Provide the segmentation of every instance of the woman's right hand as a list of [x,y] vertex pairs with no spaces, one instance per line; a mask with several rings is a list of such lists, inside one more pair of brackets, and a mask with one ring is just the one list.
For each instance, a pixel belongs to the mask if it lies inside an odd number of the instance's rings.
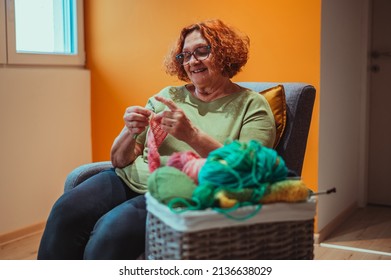
[[143,145],[135,142],[136,136],[145,130],[149,123],[149,118],[152,112],[148,110],[143,107],[137,106],[131,106],[126,109],[123,118],[125,125],[122,130],[120,134],[115,139],[111,149],[111,159],[113,166],[121,168],[126,166],[133,162],[137,156],[141,154],[143,149]]
[[149,123],[149,118],[152,112],[149,110],[143,107],[139,106],[131,106],[126,109],[123,117],[125,124],[126,127],[132,136],[133,137],[139,134],[145,130]]

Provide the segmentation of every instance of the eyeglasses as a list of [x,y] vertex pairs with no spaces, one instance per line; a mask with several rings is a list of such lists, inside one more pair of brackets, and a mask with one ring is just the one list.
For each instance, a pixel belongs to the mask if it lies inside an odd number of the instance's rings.
[[176,60],[182,65],[186,65],[190,62],[192,55],[197,61],[201,61],[204,60],[208,58],[211,52],[211,47],[209,46],[199,46],[201,47],[197,47],[193,52],[183,52],[176,55]]

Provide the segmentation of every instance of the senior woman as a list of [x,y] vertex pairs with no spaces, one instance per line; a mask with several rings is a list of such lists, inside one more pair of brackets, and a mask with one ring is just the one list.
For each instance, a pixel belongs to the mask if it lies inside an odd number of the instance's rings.
[[63,194],[54,205],[47,222],[38,253],[38,259],[134,259],[144,252],[146,212],[145,199],[143,194],[147,191],[148,165],[147,131],[152,117],[159,121],[161,129],[169,133],[158,149],[162,165],[173,152],[193,150],[202,157],[207,157],[209,152],[222,146],[227,139],[237,139],[241,141],[258,140],[265,146],[272,147],[275,137],[275,122],[270,108],[264,97],[253,91],[239,86],[231,81],[247,62],[249,43],[248,37],[231,28],[219,20],[211,20],[191,25],[183,29],[176,44],[166,58],[166,71],[187,83],[182,86],[168,87],[149,99],[145,107],[133,106],[127,108],[124,115],[124,127],[112,145],[111,158],[114,168],[100,173],[83,182],[76,188]]

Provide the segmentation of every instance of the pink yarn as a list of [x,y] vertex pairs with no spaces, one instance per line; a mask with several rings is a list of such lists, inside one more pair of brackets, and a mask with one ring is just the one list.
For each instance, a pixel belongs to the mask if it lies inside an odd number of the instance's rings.
[[184,166],[182,171],[192,179],[198,186],[198,174],[200,170],[205,163],[206,162],[206,158],[199,158],[197,159],[191,159],[190,161],[186,162]]
[[159,167],[160,167],[160,155],[158,151],[159,147],[166,137],[168,133],[161,129],[160,124],[161,119],[157,119],[153,115],[150,121],[150,128],[147,135],[148,157],[148,164],[149,170],[151,173]]
[[196,159],[200,158],[199,155],[192,151],[187,151],[183,152],[177,152],[172,154],[169,158],[166,165],[174,167],[182,171],[186,163],[194,159]]

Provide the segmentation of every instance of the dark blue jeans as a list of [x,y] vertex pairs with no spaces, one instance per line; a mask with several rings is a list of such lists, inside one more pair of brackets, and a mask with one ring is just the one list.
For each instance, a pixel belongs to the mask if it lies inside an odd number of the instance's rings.
[[111,169],[100,173],[88,179],[72,190],[63,194],[54,205],[49,216],[41,241],[38,253],[38,259],[102,259],[106,260],[115,259],[135,259],[144,252],[145,240],[146,207],[144,196],[134,192],[116,175],[115,171]]

